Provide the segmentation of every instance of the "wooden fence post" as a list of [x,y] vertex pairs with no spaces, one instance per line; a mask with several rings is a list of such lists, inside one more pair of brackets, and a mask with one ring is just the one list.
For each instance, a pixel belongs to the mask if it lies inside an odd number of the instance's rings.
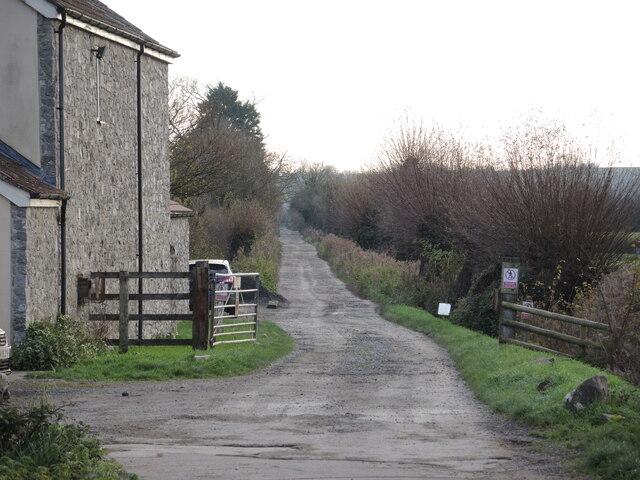
[[129,293],[128,282],[129,274],[125,271],[119,271],[119,307],[120,311],[119,316],[119,353],[128,353],[129,312]]
[[[581,339],[586,341],[587,339],[587,330],[586,326],[582,325],[580,327],[580,337]],[[580,346],[580,349],[582,357],[585,357],[587,352],[587,348],[584,344]]]
[[193,280],[192,299],[193,311],[192,334],[192,346],[194,350],[208,350],[210,338],[209,317],[209,267],[208,262],[197,262],[193,270]]
[[504,338],[515,339],[515,329],[509,326],[503,325],[503,320],[512,321],[516,321],[516,311],[502,306],[503,301],[517,303],[518,287],[518,279],[519,263],[504,261],[501,270],[502,274],[500,288],[499,315],[498,329],[499,343]]

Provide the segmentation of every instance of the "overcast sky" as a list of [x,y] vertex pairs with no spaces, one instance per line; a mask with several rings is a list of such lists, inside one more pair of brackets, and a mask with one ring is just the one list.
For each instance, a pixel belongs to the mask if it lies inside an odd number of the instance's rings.
[[296,159],[335,165],[341,169],[359,169],[373,159],[386,135],[405,117],[428,124],[435,122],[472,140],[499,134],[500,130],[519,122],[533,110],[544,117],[564,121],[573,133],[603,151],[614,142],[625,165],[640,166],[640,34],[637,1],[461,0],[213,0],[101,0],[164,45],[182,54],[170,68],[170,75],[195,77],[204,85],[221,81],[239,91],[241,98],[257,100],[268,147]]

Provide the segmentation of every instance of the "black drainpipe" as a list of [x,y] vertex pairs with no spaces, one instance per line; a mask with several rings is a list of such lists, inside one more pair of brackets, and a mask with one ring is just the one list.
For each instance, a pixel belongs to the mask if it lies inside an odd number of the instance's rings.
[[[141,58],[144,52],[144,45],[141,45],[137,54],[137,188],[138,210],[138,272],[143,273],[143,219],[142,174],[142,119],[141,96]],[[138,322],[138,338],[142,340],[143,334],[143,323],[142,319],[143,309],[143,302],[141,296],[138,299],[138,313],[140,316]],[[138,278],[138,291],[139,295],[143,295],[143,278]]]
[[[67,22],[67,15],[65,9],[60,8],[58,11],[61,15],[61,22],[57,30],[58,38],[58,70],[59,104],[58,108],[59,116],[59,189],[65,190],[65,157],[64,98],[64,54],[63,50],[64,44],[63,30]],[[63,198],[61,207],[60,230],[60,247],[61,251],[60,255],[61,295],[60,312],[62,315],[66,314],[66,292],[67,288],[66,275],[66,214],[67,200]]]

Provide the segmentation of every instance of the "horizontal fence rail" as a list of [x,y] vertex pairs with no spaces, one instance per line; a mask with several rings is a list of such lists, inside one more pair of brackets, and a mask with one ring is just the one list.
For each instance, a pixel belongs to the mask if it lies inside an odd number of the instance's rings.
[[610,329],[609,325],[572,316],[566,315],[526,306],[504,301],[503,300],[502,305],[505,308],[509,308],[518,311],[536,315],[582,326],[603,330],[608,330]]
[[[194,274],[191,272],[126,272],[131,279],[137,279],[141,278],[146,279],[172,279],[191,278]],[[120,278],[120,272],[91,272],[91,278],[98,278],[100,277],[108,279],[116,279]]]
[[[188,300],[192,297],[190,293],[174,293],[154,294],[130,294],[129,297],[130,300]],[[100,296],[100,300],[119,300],[119,294],[104,294]]]
[[[128,321],[132,322],[141,320],[158,321],[189,321],[193,320],[193,314],[141,314],[143,315],[135,314],[128,314]],[[120,314],[89,314],[89,321],[120,321]]]
[[[192,346],[192,339],[178,339],[170,338],[164,339],[161,338],[157,339],[128,339],[128,345],[133,346]],[[119,339],[109,339],[105,341],[108,345],[115,346],[119,346]]]
[[[191,345],[195,349],[205,350],[212,346],[228,343],[238,343],[256,341],[257,337],[260,279],[258,273],[214,274],[212,282],[207,262],[198,262],[191,272],[91,272],[92,285],[88,298],[93,302],[119,301],[119,314],[94,313],[89,315],[89,321],[119,321],[119,338],[106,340],[109,344],[119,345],[121,353],[125,353],[130,345]],[[141,321],[192,321],[192,339],[129,339],[129,322]],[[129,293],[129,281],[133,279],[189,279],[190,291],[177,293]],[[168,313],[129,314],[129,301],[160,301],[189,300],[192,312],[188,314]],[[119,280],[119,293],[106,293],[105,280]],[[242,277],[255,277],[255,288],[241,288]],[[219,279],[233,277],[233,288],[218,281]],[[251,296],[250,303],[244,303],[245,293]],[[228,309],[233,309],[233,314],[225,313]]]
[[[529,324],[524,322],[505,318],[501,318],[501,324],[525,332],[529,332],[552,339],[581,347],[583,352],[588,347],[600,347],[586,338],[587,328],[597,329],[603,331],[610,331],[609,325],[580,318],[526,306],[502,300],[499,305],[503,309],[527,313],[541,317],[555,320],[560,322],[580,326],[580,337],[574,336]],[[524,340],[518,340],[514,338],[506,336],[500,330],[500,341],[514,344],[537,350],[564,356],[572,356],[566,353],[561,352],[539,345],[533,344],[528,341],[528,335],[524,334]]]

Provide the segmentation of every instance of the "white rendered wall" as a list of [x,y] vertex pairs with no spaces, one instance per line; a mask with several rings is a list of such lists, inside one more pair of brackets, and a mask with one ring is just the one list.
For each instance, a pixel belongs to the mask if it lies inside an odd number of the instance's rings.
[[0,5],[0,138],[36,165],[40,166],[39,119],[38,55],[37,30],[37,13],[20,0],[1,0]]

